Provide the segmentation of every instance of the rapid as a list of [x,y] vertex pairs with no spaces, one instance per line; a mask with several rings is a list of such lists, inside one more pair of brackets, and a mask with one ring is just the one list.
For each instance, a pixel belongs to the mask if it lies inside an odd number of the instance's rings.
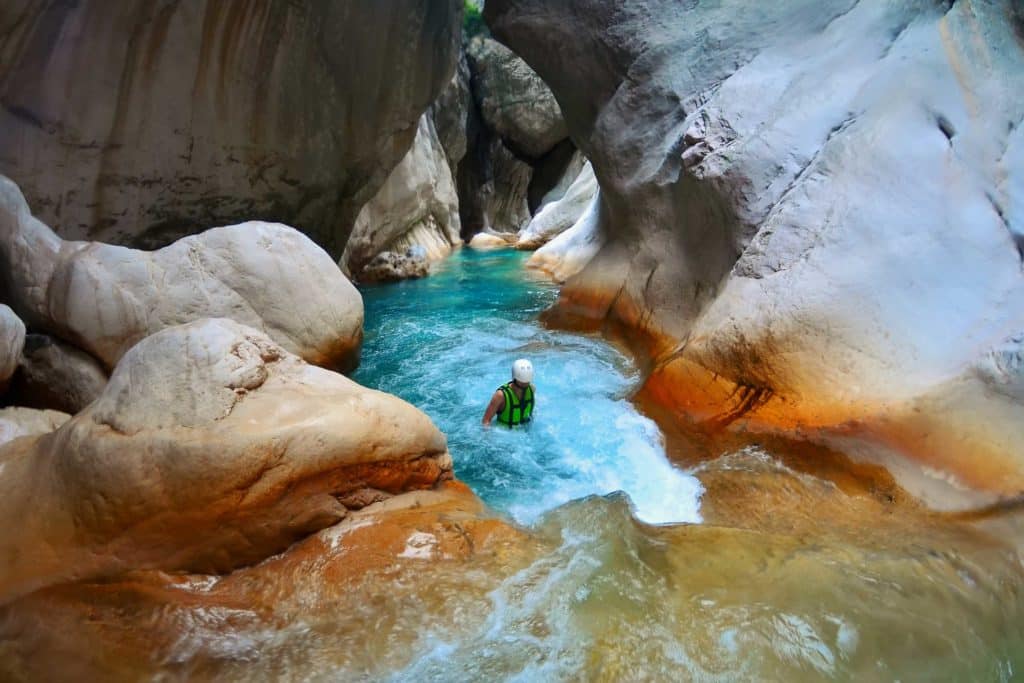
[[[363,289],[368,325],[359,382],[399,395],[428,413],[448,436],[457,474],[489,505],[527,527],[538,543],[531,558],[494,568],[491,576],[467,575],[449,592],[424,599],[437,607],[437,618],[419,615],[407,652],[377,655],[390,663],[375,673],[394,681],[551,680],[1014,680],[1024,668],[1024,610],[1018,528],[1006,520],[984,528],[949,521],[919,506],[881,468],[835,474],[844,462],[816,471],[776,445],[750,444],[706,461],[689,460],[689,469],[670,462],[659,427],[627,400],[639,377],[629,360],[599,338],[548,330],[538,323],[538,314],[555,300],[555,288],[524,271],[522,253],[461,251],[428,279]],[[490,395],[507,377],[511,360],[522,355],[534,360],[538,397],[535,423],[527,430],[483,429],[479,420]]]

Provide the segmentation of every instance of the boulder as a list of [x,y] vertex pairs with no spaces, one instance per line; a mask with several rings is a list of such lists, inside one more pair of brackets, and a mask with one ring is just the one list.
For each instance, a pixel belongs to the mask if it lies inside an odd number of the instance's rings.
[[503,248],[507,248],[511,246],[511,242],[501,236],[486,232],[480,232],[473,236],[468,246],[471,248],[481,250],[487,250]]
[[26,329],[23,323],[8,306],[0,304],[0,396],[6,391],[9,382],[16,370],[25,343]]
[[[54,431],[67,421],[71,416],[62,412],[51,410],[41,410],[23,407],[7,407],[0,410],[0,447],[9,442],[21,437],[42,435]],[[2,467],[0,467],[0,477],[2,477]],[[0,466],[4,462],[0,457]]]
[[[931,471],[998,494],[1015,494],[1024,488],[1024,461],[1019,454],[1021,401],[1006,392],[978,390],[973,378],[946,408],[933,400],[955,378],[972,378],[999,341],[1020,330],[1024,321],[1024,212],[1024,111],[1024,44],[1014,3],[854,3],[839,1],[680,3],[670,0],[547,2],[543,0],[490,0],[484,11],[491,29],[535,69],[555,93],[575,143],[592,163],[601,187],[603,249],[563,290],[560,306],[567,324],[625,330],[634,349],[654,366],[644,396],[669,408],[680,421],[706,430],[773,431],[820,440],[867,440],[909,455]],[[922,441],[923,420],[935,429]]]
[[522,249],[536,249],[576,224],[591,204],[597,191],[597,181],[588,162],[583,167],[563,196],[544,205],[519,235],[516,247]]
[[360,275],[360,279],[364,282],[385,282],[426,277],[429,273],[430,267],[429,262],[425,255],[425,250],[410,249],[404,253],[397,253],[390,251],[384,251],[379,254],[365,266]]
[[341,261],[346,270],[358,279],[382,279],[363,273],[384,251],[390,253],[392,260],[415,246],[424,249],[424,263],[443,258],[462,242],[460,235],[459,202],[446,154],[438,138],[431,115],[425,114],[420,120],[416,139],[412,147],[371,201],[364,206],[357,219]]
[[19,405],[43,409],[51,409],[73,414],[77,413],[99,396],[107,382],[108,376],[98,361],[85,352],[48,335],[30,334],[26,337],[25,348],[11,389]]
[[360,206],[372,197],[412,144],[418,119],[452,76],[460,39],[461,1],[419,0],[320,2],[313,0],[271,0],[255,3],[227,3],[211,0],[164,4],[133,0],[114,3],[88,0],[74,3],[3,3],[0,19],[0,172],[16,180],[37,212],[64,237],[154,248],[209,227],[256,219],[293,224],[338,258]]
[[111,368],[134,343],[164,328],[206,317],[227,317],[262,330],[287,349],[310,362],[341,369],[355,366],[361,339],[363,314],[361,297],[334,261],[308,238],[286,225],[255,222],[212,229],[150,253],[101,243],[63,241],[32,215],[16,184],[0,176],[0,292],[33,330],[45,331],[84,350]]
[[515,151],[531,159],[541,157],[569,135],[557,101],[543,81],[525,62],[505,46],[490,38],[477,36],[468,43],[467,52],[473,76],[473,92],[485,122]]
[[49,584],[143,568],[219,572],[267,558],[301,538],[344,519],[349,511],[409,490],[429,489],[453,475],[445,438],[422,412],[395,397],[362,387],[341,375],[306,363],[260,332],[226,319],[208,319],[165,329],[148,337],[124,354],[99,398],[56,431],[40,437],[17,439],[0,449],[0,518],[7,530],[0,540],[0,603]]

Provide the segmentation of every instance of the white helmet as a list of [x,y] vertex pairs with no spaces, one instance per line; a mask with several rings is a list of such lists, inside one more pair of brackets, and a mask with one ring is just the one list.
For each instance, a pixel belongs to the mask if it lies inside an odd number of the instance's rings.
[[534,372],[532,364],[529,360],[523,359],[517,359],[512,366],[512,373],[513,379],[521,383],[528,383],[532,382]]

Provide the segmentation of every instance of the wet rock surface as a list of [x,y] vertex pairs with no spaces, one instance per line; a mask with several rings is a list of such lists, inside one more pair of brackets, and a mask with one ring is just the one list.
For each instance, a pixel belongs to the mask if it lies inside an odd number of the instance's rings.
[[979,369],[1024,320],[1020,252],[1021,217],[1010,198],[1021,194],[1024,50],[1009,18],[1013,2],[894,5],[852,1],[701,5],[652,0],[625,4],[596,0],[568,5],[534,1],[494,0],[484,10],[493,31],[536,70],[556,94],[573,139],[591,161],[600,186],[600,227],[605,244],[563,291],[561,323],[622,334],[654,371],[644,390],[702,428],[797,433],[817,438],[862,436],[898,450],[967,484],[1010,495],[1024,488],[1021,443],[1020,399],[995,387],[1017,386],[1017,379],[991,383]]

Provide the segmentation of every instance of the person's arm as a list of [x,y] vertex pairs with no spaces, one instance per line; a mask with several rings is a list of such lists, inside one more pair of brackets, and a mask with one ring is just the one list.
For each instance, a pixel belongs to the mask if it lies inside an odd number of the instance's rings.
[[498,389],[492,397],[488,405],[482,420],[482,424],[489,425],[496,414],[498,414],[504,407],[504,396],[502,391]]

